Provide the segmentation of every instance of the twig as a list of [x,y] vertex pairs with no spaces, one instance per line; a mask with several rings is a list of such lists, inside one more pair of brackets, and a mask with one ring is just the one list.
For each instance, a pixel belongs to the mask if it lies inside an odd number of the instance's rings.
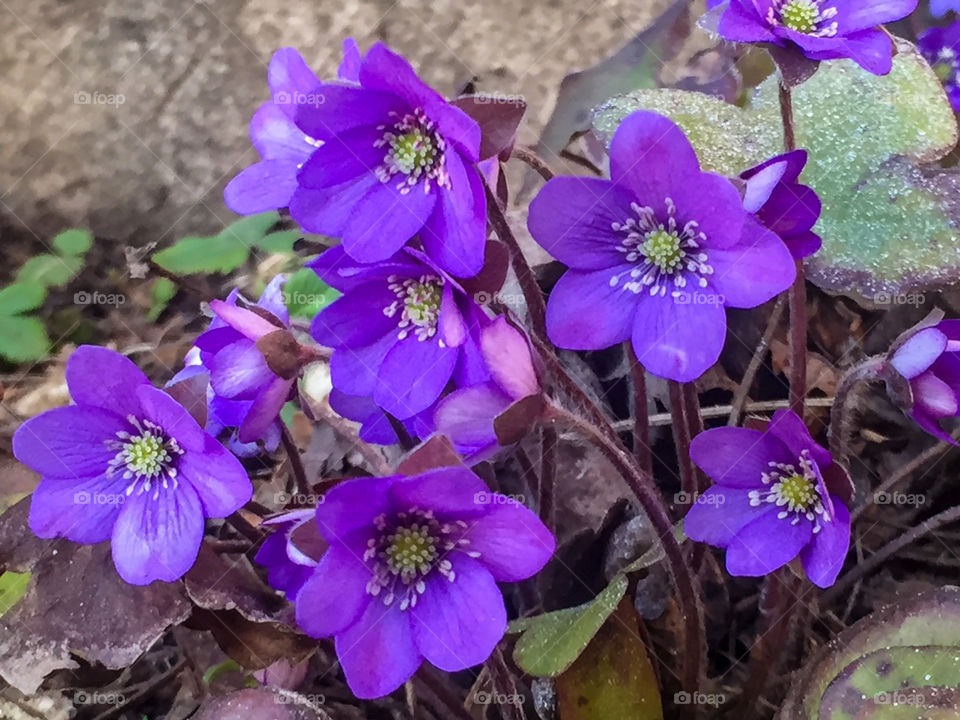
[[557,460],[558,436],[555,429],[544,425],[541,429],[541,467],[539,487],[539,502],[538,506],[541,519],[552,533],[556,529],[555,512],[555,491]]
[[690,445],[691,441],[689,421],[686,415],[682,384],[675,381],[668,381],[670,408],[673,417],[672,430],[682,489],[692,503],[698,495],[698,487],[690,453]]
[[739,424],[742,418],[744,405],[748,398],[756,375],[764,360],[771,341],[785,309],[785,299],[782,294],[777,300],[768,320],[767,326],[759,342],[736,391],[731,406],[731,410],[727,425],[734,426]]
[[281,422],[281,441],[289,461],[296,484],[299,493],[304,496],[309,496],[312,492],[312,484],[307,480],[306,471],[298,448],[287,425]]
[[447,682],[446,677],[425,662],[412,678],[413,686],[420,697],[428,700],[443,716],[452,720],[474,720],[473,716],[464,707],[463,701],[459,699]]
[[630,367],[634,404],[634,419],[633,450],[641,469],[647,474],[652,475],[653,471],[652,451],[650,445],[650,422],[645,370],[637,358],[631,342],[625,343]]
[[209,292],[192,283],[181,276],[167,270],[151,259],[148,264],[152,272],[171,281],[180,288],[202,298],[209,297]]
[[514,147],[511,153],[511,158],[515,158],[522,161],[535,171],[546,181],[552,180],[555,176],[546,161],[532,148],[518,145]]
[[[749,414],[766,414],[789,406],[789,400],[772,400],[747,403],[742,412]],[[701,416],[705,419],[713,419],[727,416],[731,413],[732,405],[719,405],[701,409]],[[808,398],[804,401],[807,408],[830,408],[834,403],[834,398]],[[650,427],[669,426],[672,422],[672,417],[670,413],[660,413],[650,416]],[[612,424],[616,432],[628,432],[633,426],[633,420],[620,420]]]
[[587,158],[566,149],[560,151],[559,155],[560,157],[589,170],[599,176],[603,176],[604,171]]

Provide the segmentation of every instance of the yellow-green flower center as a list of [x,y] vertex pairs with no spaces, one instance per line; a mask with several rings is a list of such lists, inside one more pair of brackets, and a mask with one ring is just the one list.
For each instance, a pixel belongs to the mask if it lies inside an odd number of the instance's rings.
[[814,33],[818,28],[818,22],[820,18],[819,8],[810,0],[790,0],[781,9],[781,21],[784,26],[797,32],[808,34]]
[[385,550],[387,563],[393,575],[411,576],[417,573],[426,574],[438,556],[436,545],[436,540],[432,537],[428,528],[414,523],[411,527],[399,527],[394,534],[388,538],[389,544]]
[[388,287],[397,298],[382,311],[387,317],[395,317],[399,312],[398,330],[398,338],[403,341],[411,332],[421,341],[429,340],[436,335],[444,284],[444,280],[436,275],[425,274],[417,278],[401,278],[397,276],[387,277]]
[[404,174],[409,175],[429,169],[436,160],[437,152],[432,136],[417,128],[395,138],[390,145],[394,163],[398,170]]
[[811,480],[799,474],[794,474],[780,480],[779,493],[781,499],[786,500],[786,506],[792,511],[805,512],[819,500],[819,493]]
[[159,474],[171,459],[162,439],[148,431],[142,435],[132,438],[126,449],[126,465],[134,473],[141,476],[153,477]]
[[115,453],[106,470],[106,475],[111,478],[119,473],[123,479],[131,481],[126,490],[126,495],[131,495],[134,491],[143,492],[148,491],[156,484],[155,490],[160,487],[177,487],[177,473],[176,458],[185,453],[174,438],[168,436],[160,426],[148,420],[141,420],[131,415],[126,419],[135,428],[135,432],[121,431],[117,432],[115,437],[106,440],[105,445]]
[[798,467],[792,464],[772,461],[768,464],[768,471],[762,473],[761,478],[764,488],[749,491],[750,504],[756,508],[764,504],[771,504],[779,508],[778,519],[787,520],[795,525],[804,519],[812,523],[812,532],[816,535],[822,528],[822,524],[832,520],[828,511],[829,501],[821,486],[818,472],[808,450],[802,450],[798,460]]
[[419,327],[424,327],[435,325],[438,318],[442,293],[441,286],[434,281],[427,282],[416,282],[407,287],[404,302],[406,314],[411,323]]
[[942,61],[933,65],[933,70],[941,82],[947,82],[954,76],[954,64]]
[[686,254],[681,245],[681,241],[677,233],[659,229],[648,234],[640,249],[646,259],[664,273],[672,273],[680,267]]

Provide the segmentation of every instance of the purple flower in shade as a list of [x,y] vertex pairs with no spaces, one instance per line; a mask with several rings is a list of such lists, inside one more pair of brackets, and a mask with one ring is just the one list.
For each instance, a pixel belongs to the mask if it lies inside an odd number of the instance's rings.
[[959,416],[958,399],[960,395],[960,320],[944,320],[933,325],[910,331],[893,347],[886,364],[910,384],[907,398],[897,398],[909,416],[928,433],[946,442],[957,444],[950,435],[941,429],[939,423],[940,419]]
[[[323,142],[304,134],[294,123],[298,107],[321,102],[314,92],[320,81],[309,68],[301,55],[293,48],[281,48],[274,53],[268,69],[268,82],[272,99],[260,106],[251,120],[249,131],[251,142],[261,157],[260,161],[246,168],[230,181],[224,191],[225,204],[232,210],[240,214],[252,214],[287,207],[297,187],[297,175],[301,166]],[[343,83],[354,84],[358,83],[359,51],[354,40],[348,37],[343,44],[344,58],[337,78]]]
[[817,252],[821,246],[821,238],[811,230],[819,218],[822,206],[819,197],[813,189],[797,181],[807,162],[807,151],[797,150],[776,157],[742,173],[740,177],[746,181],[744,205],[764,226],[776,234],[784,241],[794,258],[799,260]]
[[[250,442],[241,442],[238,436],[240,428],[254,407],[254,399],[232,399],[218,395],[208,381],[206,389],[207,403],[207,420],[205,428],[208,433],[218,437],[229,428],[231,432],[224,444],[238,457],[253,457],[264,451],[273,452],[279,445],[282,425],[279,417],[266,426],[262,434]],[[285,326],[289,326],[289,312],[283,300],[282,289],[286,277],[278,275],[268,283],[256,305],[281,322]],[[185,367],[168,383],[168,387],[201,375],[209,376],[215,353],[202,351],[196,345],[188,353],[185,359]],[[229,328],[228,323],[215,315],[207,332]],[[239,290],[233,290],[224,301],[236,307],[239,296]],[[234,331],[229,334],[236,340],[240,340],[240,334]]]
[[564,177],[550,179],[530,205],[528,226],[535,241],[571,269],[560,278],[549,297],[546,320],[549,337],[559,347],[577,350],[603,349],[630,339],[639,361],[653,374],[678,381],[693,381],[718,360],[726,335],[725,307],[755,307],[788,288],[795,277],[795,264],[785,244],[746,212],[739,192],[728,179],[701,171],[695,152],[682,131],[667,118],[641,110],[628,116],[616,131],[610,147],[611,179]]
[[930,11],[933,16],[937,17],[941,17],[950,11],[960,12],[960,0],[930,0]]
[[508,620],[498,582],[516,582],[534,575],[547,563],[555,548],[555,539],[534,513],[504,496],[490,492],[480,478],[462,466],[432,470],[421,475],[363,478],[344,482],[328,492],[316,512],[319,530],[331,546],[296,599],[297,623],[312,637],[334,636],[338,657],[351,690],[360,698],[380,697],[394,691],[416,671],[424,659],[443,671],[457,671],[484,662],[504,634]]
[[420,252],[407,248],[385,261],[371,266],[354,262],[339,245],[325,252],[310,265],[326,283],[345,294],[315,316],[310,333],[319,344],[332,348],[331,375],[334,388],[345,395],[373,399],[375,405],[401,421],[413,418],[432,407],[451,382],[458,387],[486,381],[489,377],[480,354],[478,333],[487,316],[457,283]]
[[957,53],[960,48],[960,20],[944,28],[937,27],[929,29],[919,36],[917,46],[920,51],[930,64],[943,84],[951,104],[956,111],[960,112],[960,60]]
[[[372,396],[362,396],[348,395],[335,388],[330,393],[328,400],[331,409],[339,415],[360,424],[359,437],[370,444],[393,445],[398,443],[399,439],[386,413],[377,405]],[[409,418],[400,421],[410,438],[426,438],[434,432],[434,415],[437,405],[435,404]]]
[[455,390],[440,402],[434,417],[438,431],[447,436],[459,452],[472,462],[486,459],[500,448],[494,428],[494,420],[515,402],[540,392],[540,386],[527,338],[500,316],[480,331],[481,352],[491,376],[488,382]]
[[892,66],[893,44],[889,35],[878,26],[905,18],[917,7],[917,0],[776,0],[729,0],[723,7],[716,31],[726,40],[749,43],[770,43],[782,47],[796,46],[808,58],[816,61],[850,58],[872,74],[883,75],[889,73]]
[[[315,511],[311,509],[289,511],[264,521],[262,525],[274,528],[274,532],[262,543],[255,557],[255,562],[267,568],[267,580],[272,587],[283,592],[292,600],[312,574],[318,562],[308,550],[313,550],[322,539],[318,536],[315,521]],[[301,550],[301,539],[294,535],[309,533],[318,537],[307,537],[309,546]]]
[[360,65],[358,86],[322,84],[312,90],[324,102],[299,107],[296,123],[303,133],[324,142],[303,166],[299,175],[299,186],[290,204],[291,215],[306,230],[340,238],[348,254],[359,262],[370,263],[389,259],[417,234],[425,251],[445,270],[458,277],[474,276],[482,268],[486,235],[486,200],[480,176],[474,166],[480,158],[481,129],[477,122],[421,81],[407,61],[378,42],[367,53]]
[[92,544],[110,540],[114,562],[121,577],[131,584],[144,585],[156,580],[173,581],[185,574],[195,562],[204,533],[205,517],[224,518],[243,506],[251,497],[252,486],[242,466],[220,443],[201,428],[186,409],[151,382],[128,358],[104,348],[83,345],[72,354],[66,366],[66,380],[74,405],[50,410],[25,422],[13,436],[13,450],[16,458],[42,476],[31,503],[29,523],[34,533],[43,538],[63,537],[77,543]]
[[830,453],[815,442],[800,418],[789,410],[780,410],[773,417],[765,432],[743,428],[727,427],[708,430],[695,437],[690,448],[691,459],[716,483],[696,500],[684,520],[685,532],[691,539],[725,549],[727,570],[734,576],[759,576],[768,574],[799,557],[808,578],[818,587],[827,587],[833,584],[844,562],[850,540],[850,517],[845,502],[849,500],[850,484],[844,471],[833,463]]

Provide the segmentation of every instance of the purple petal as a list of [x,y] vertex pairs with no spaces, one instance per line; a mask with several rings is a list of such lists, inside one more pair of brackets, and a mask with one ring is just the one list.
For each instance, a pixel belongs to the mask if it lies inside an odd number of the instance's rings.
[[639,362],[654,375],[679,382],[687,382],[697,379],[716,362],[723,347],[726,335],[726,319],[724,307],[712,297],[695,292],[685,295],[690,302],[686,304],[677,302],[671,297],[644,297],[637,307],[633,325],[632,344]]
[[376,387],[379,368],[388,352],[399,342],[395,333],[388,333],[375,343],[364,347],[346,347],[335,349],[331,359],[331,377],[334,387],[345,393],[352,395],[372,395]]
[[343,481],[327,492],[316,510],[318,528],[325,539],[332,543],[352,532],[372,525],[376,517],[389,511],[390,507],[386,493],[389,488],[401,476],[367,477]]
[[889,35],[882,29],[866,30],[848,35],[840,39],[836,48],[819,51],[808,51],[804,53],[812,59],[826,60],[846,57],[852,59],[866,70],[876,75],[886,75],[892,70],[893,43]]
[[265,160],[245,168],[229,182],[224,191],[224,201],[227,207],[234,212],[244,215],[259,213],[279,209],[287,206],[297,188],[297,167],[295,163],[285,160]]
[[768,228],[783,238],[787,238],[809,231],[816,223],[821,213],[822,204],[816,192],[808,186],[796,184],[781,184],[775,188],[767,203],[758,214],[758,219]]
[[724,486],[713,486],[697,498],[684,518],[684,529],[687,536],[692,540],[721,548],[726,548],[738,532],[747,524],[757,518],[776,509],[765,503],[753,506],[749,497],[751,490]]
[[323,98],[323,102],[298,106],[295,120],[298,125],[309,137],[324,141],[357,127],[381,125],[388,121],[390,113],[406,114],[409,108],[400,97],[390,92],[383,92],[344,85],[322,84],[310,92]]
[[295,183],[299,164],[303,163],[317,147],[313,144],[308,142],[303,133],[281,107],[271,102],[263,104],[256,112],[250,122],[250,139],[263,160],[283,160],[291,169],[290,176]]
[[782,409],[775,412],[766,431],[782,441],[793,456],[792,463],[798,458],[804,450],[808,451],[816,463],[822,468],[828,468],[832,463],[832,456],[827,450],[814,441],[806,425],[798,415],[787,409]]
[[100,347],[85,345],[79,347],[69,358],[66,368],[66,381],[74,402],[79,405],[90,405],[114,412],[122,417],[140,414],[141,409],[134,392],[135,387],[141,384],[150,384],[149,380],[133,362],[119,353]]
[[777,38],[752,6],[751,0],[731,0],[728,7],[721,17],[718,28],[719,34],[725,39],[730,41],[751,43],[756,42],[778,42]]
[[362,559],[366,544],[352,542],[347,545],[336,542],[323,555],[310,578],[298,593],[296,607],[298,625],[309,635],[316,638],[332,636],[345,630],[356,621],[369,603],[382,606],[381,601],[368,594],[365,588],[373,575]]
[[344,226],[342,238],[344,249],[356,260],[366,263],[380,262],[388,259],[407,243],[409,239],[419,231],[430,216],[437,202],[438,188],[432,183],[428,192],[423,184],[418,184],[405,194],[398,187],[395,179],[386,183],[378,182],[370,187]]
[[382,43],[378,42],[372,45],[364,58],[360,72],[360,81],[363,87],[370,90],[393,93],[402,98],[410,108],[423,108],[431,103],[446,103],[439,94],[420,79],[408,61]]
[[371,397],[350,395],[340,391],[335,386],[329,396],[329,403],[332,410],[343,417],[361,423],[359,435],[362,440],[372,444],[391,445],[398,443],[398,438],[385,414],[373,401]]
[[439,397],[451,376],[457,361],[458,353],[455,348],[440,347],[436,339],[422,341],[413,335],[395,344],[387,354],[378,371],[378,382],[374,392],[374,400],[387,412],[399,419],[406,419],[432,405]]
[[820,522],[821,530],[813,536],[811,542],[801,551],[801,560],[805,571],[811,582],[822,588],[830,587],[835,581],[844,563],[850,542],[850,515],[846,506],[837,498],[833,498],[834,518],[828,522]]
[[527,225],[534,240],[552,256],[569,267],[578,270],[599,270],[621,263],[624,257],[617,249],[623,236],[612,229],[613,224],[619,225],[635,215],[630,206],[634,199],[634,194],[621,184],[615,184],[606,179],[562,176],[554,178],[547,182],[530,204]]
[[455,578],[453,582],[436,573],[427,584],[426,590],[411,610],[413,635],[416,645],[423,657],[439,669],[451,672],[480,664],[488,658],[505,632],[507,621],[503,597],[491,573],[477,561],[459,554],[451,557]]
[[533,364],[528,339],[507,321],[505,317],[500,316],[481,331],[481,349],[485,360],[495,381],[512,398],[519,399],[539,392],[540,386]]
[[268,85],[275,100],[292,119],[296,113],[296,105],[291,102],[281,103],[282,98],[277,98],[278,94],[285,93],[288,97],[298,94],[309,94],[320,84],[319,80],[296,49],[289,47],[284,47],[274,52],[268,67]]
[[905,379],[912,379],[929,369],[932,364],[942,355],[947,346],[948,338],[941,330],[935,327],[928,327],[917,332],[904,342],[894,353],[889,362]]
[[156,580],[171,582],[183,576],[194,565],[204,533],[204,518],[199,497],[189,484],[184,483],[176,487],[164,488],[156,483],[147,491],[136,491],[128,497],[122,507],[114,527],[111,545],[114,562],[121,577],[132,585],[146,585]]
[[276,377],[270,369],[263,355],[252,340],[242,339],[228,345],[216,353],[210,362],[211,384],[216,394],[232,399],[253,399],[262,388]]
[[754,168],[742,175],[747,181],[743,199],[744,208],[751,213],[756,213],[768,202],[774,190],[782,180],[788,168],[788,163],[785,159],[781,159],[776,162],[769,162],[760,167]]
[[493,420],[514,402],[494,385],[490,383],[460,389],[455,391],[442,400],[438,406],[434,418],[438,431],[449,438],[461,452],[472,453],[497,444]]
[[607,348],[625,341],[630,337],[638,297],[620,287],[611,287],[611,278],[633,269],[633,265],[624,265],[586,272],[572,270],[565,273],[556,284],[550,294],[547,305],[546,321],[549,338],[559,348],[574,350],[595,350]]
[[437,201],[420,232],[421,241],[426,252],[441,268],[458,277],[473,277],[482,269],[487,235],[486,212],[486,199],[481,179],[475,168],[466,166],[458,153],[448,152],[446,156],[446,167],[452,187],[439,190]]
[[955,445],[960,445],[953,439],[951,435],[942,430],[938,423],[938,419],[929,415],[919,408],[915,407],[910,414],[911,418],[923,429],[928,433],[942,441]]
[[610,174],[614,182],[629,189],[641,205],[660,203],[678,189],[690,183],[691,179],[701,174],[698,158],[692,146],[681,129],[666,117],[649,111],[636,111],[628,116],[617,129],[610,146]]
[[914,11],[918,4],[918,0],[853,0],[846,3],[835,19],[838,24],[838,33],[844,35],[854,32],[873,28],[877,26],[903,19]]
[[715,272],[708,278],[711,290],[716,290],[722,297],[722,303],[729,307],[752,308],[764,303],[790,287],[796,276],[796,266],[792,255],[780,237],[765,229],[757,222],[751,219],[744,224],[740,243],[727,249],[711,248],[708,252],[708,262]]
[[262,437],[279,417],[282,408],[289,397],[294,380],[275,377],[260,390],[255,398],[244,420],[238,429],[238,438],[240,442],[245,443],[253,442]]
[[50,410],[28,420],[20,426],[13,436],[13,453],[19,461],[41,475],[60,478],[78,478],[98,476],[104,472],[117,451],[106,447],[105,440],[116,439],[117,432],[126,432],[132,429],[128,422],[116,414],[90,406],[70,406]]
[[492,575],[497,582],[515,582],[529,578],[541,570],[551,558],[556,548],[556,541],[553,535],[534,513],[514,500],[498,494],[487,493],[487,501],[493,505],[487,514],[469,521],[470,525],[463,537],[471,543],[465,549],[480,553],[478,560]]
[[268,311],[278,319],[287,327],[290,321],[288,309],[284,302],[284,295],[283,290],[287,278],[283,275],[277,275],[268,283],[257,302],[257,306]]
[[214,438],[207,434],[202,452],[186,452],[178,464],[179,475],[191,485],[198,495],[206,517],[217,518],[227,517],[247,503],[252,495],[252,486],[246,471],[240,462]]
[[386,151],[383,146],[377,147],[376,142],[382,138],[383,131],[372,127],[361,127],[350,130],[327,141],[313,153],[303,166],[299,174],[299,183],[305,187],[312,189],[325,189],[353,180],[359,176],[374,172],[383,162]]
[[[715,174],[698,172],[691,175],[681,184],[669,189],[665,187],[661,192],[663,197],[670,197],[676,205],[677,223],[681,228],[691,221],[697,222],[696,231],[704,234],[708,240],[702,242],[708,255],[721,249],[732,248],[744,242],[744,227],[750,217],[744,209],[739,192],[729,179]],[[647,203],[656,209],[664,206],[661,198],[654,196]],[[661,219],[666,215],[660,214]]]
[[210,308],[218,317],[249,340],[256,341],[277,330],[278,326],[266,319],[262,315],[230,303],[216,299],[210,302]]
[[462,515],[469,516],[484,513],[487,509],[487,499],[491,494],[486,484],[473,472],[462,466],[433,469],[420,475],[404,478],[391,485],[388,494],[392,507],[400,513],[415,507],[431,509],[441,517]]
[[374,174],[368,174],[338,186],[319,190],[312,190],[299,185],[290,200],[289,207],[291,215],[306,231],[336,237],[341,237],[347,224],[353,216],[355,207],[369,190],[380,182]]
[[690,458],[716,483],[732,488],[746,489],[762,487],[762,474],[769,471],[769,463],[795,463],[797,459],[782,441],[772,434],[746,428],[723,427],[706,430],[694,437],[690,446]]
[[952,417],[957,415],[958,407],[958,400],[955,391],[945,382],[930,372],[926,372],[911,380],[913,391],[915,408],[934,418]]
[[459,347],[465,343],[468,335],[468,329],[456,302],[456,292],[452,284],[446,282],[442,291],[438,322],[439,336],[447,347]]
[[333,348],[368,346],[376,342],[389,333],[396,337],[396,329],[400,318],[396,315],[388,316],[384,311],[399,301],[396,293],[390,289],[385,281],[375,281],[361,286],[348,292],[318,313],[311,326],[311,336],[322,345]]
[[130,481],[123,479],[122,473],[111,478],[101,475],[90,478],[43,478],[32,495],[29,518],[30,529],[40,538],[63,537],[76,543],[93,544],[109,540],[120,508],[126,499],[125,491]]
[[188,410],[164,391],[149,385],[137,387],[137,395],[143,407],[143,416],[161,427],[167,435],[175,438],[185,451],[198,452],[204,449],[207,436]]
[[397,602],[387,608],[380,602],[370,602],[355,624],[335,637],[335,644],[337,655],[349,686],[354,695],[362,700],[381,697],[394,691],[410,678],[419,667],[423,659],[414,642],[409,614],[400,610]]
[[740,529],[731,540],[726,549],[726,568],[731,575],[755,577],[766,575],[792,561],[809,541],[812,535],[812,524],[804,518],[794,526],[791,518],[777,519],[780,508],[773,506],[770,511],[753,520]]
[[344,82],[355,84],[360,84],[359,76],[362,59],[362,56],[356,41],[353,37],[348,37],[343,40],[342,47],[342,60],[338,70],[338,79]]

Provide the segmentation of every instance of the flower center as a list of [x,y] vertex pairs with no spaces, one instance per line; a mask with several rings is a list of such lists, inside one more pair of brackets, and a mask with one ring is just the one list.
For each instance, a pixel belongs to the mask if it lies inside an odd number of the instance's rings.
[[388,288],[395,293],[396,299],[382,311],[388,317],[393,317],[400,313],[398,338],[403,341],[412,330],[419,341],[428,340],[436,334],[442,296],[444,281],[435,275],[425,274],[418,279],[410,278],[403,278],[393,275],[388,277]]
[[690,220],[680,229],[676,219],[677,209],[671,198],[666,198],[667,217],[666,224],[659,221],[653,209],[632,203],[631,208],[636,215],[621,223],[615,222],[611,226],[614,231],[625,235],[616,250],[626,255],[626,261],[636,264],[634,268],[610,277],[610,287],[616,287],[622,283],[623,289],[638,294],[647,288],[650,295],[666,296],[669,283],[673,284],[672,297],[677,298],[688,283],[688,275],[692,275],[701,289],[708,285],[706,276],[713,273],[713,268],[707,264],[708,256],[699,246],[707,237],[698,230],[698,222]]
[[442,522],[435,518],[432,512],[413,509],[389,517],[384,513],[373,521],[378,534],[369,540],[363,559],[371,568],[373,576],[365,588],[370,595],[382,598],[384,605],[389,606],[399,600],[400,611],[416,606],[419,595],[425,592],[427,582],[443,578],[454,583],[456,575],[451,562],[445,556],[452,552],[462,552],[475,559],[481,554],[466,549],[470,542],[462,537],[467,527],[464,521]]
[[836,35],[838,27],[837,21],[826,23],[836,16],[838,11],[835,7],[820,8],[825,0],[774,0],[768,12],[768,23],[773,26],[782,26],[794,31],[809,35],[823,37],[831,37]]
[[956,54],[952,48],[942,48],[939,52],[935,62],[932,67],[935,73],[942,83],[946,83],[952,80],[957,72],[957,59]]
[[375,171],[380,182],[387,183],[395,176],[401,176],[398,188],[402,194],[406,194],[423,179],[424,191],[428,192],[432,182],[442,187],[450,188],[450,180],[445,168],[445,155],[446,141],[435,131],[435,125],[420,108],[405,115],[392,125],[377,126],[383,133],[373,146],[388,148],[385,157]]
[[114,458],[109,462],[106,474],[111,479],[118,471],[122,471],[124,480],[132,480],[125,493],[130,496],[139,486],[139,492],[149,491],[154,483],[158,483],[155,489],[157,494],[160,487],[166,488],[170,486],[177,487],[175,459],[184,453],[175,439],[167,437],[162,428],[148,420],[140,420],[130,415],[127,420],[137,429],[136,433],[122,431],[116,432],[116,439],[112,438],[106,441],[107,447],[116,451]]
[[821,530],[821,520],[828,523],[831,519],[825,509],[817,478],[808,450],[803,450],[799,459],[799,471],[794,465],[774,462],[769,463],[770,470],[762,475],[763,484],[770,486],[769,490],[753,490],[748,495],[752,506],[757,507],[764,503],[773,503],[782,508],[778,515],[778,519],[791,518],[791,524],[797,525],[802,517],[814,523],[814,535]]

